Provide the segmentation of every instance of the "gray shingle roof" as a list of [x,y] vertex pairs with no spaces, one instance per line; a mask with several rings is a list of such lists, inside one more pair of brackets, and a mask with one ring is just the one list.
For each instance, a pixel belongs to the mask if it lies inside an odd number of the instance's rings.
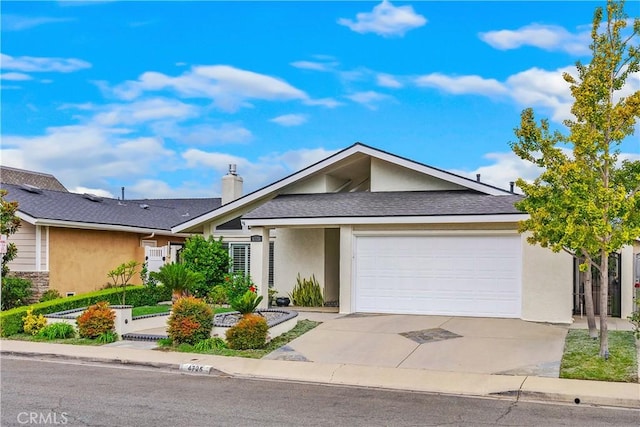
[[30,192],[16,185],[2,183],[1,187],[9,192],[4,200],[11,201],[17,201],[19,205],[18,210],[34,218],[93,224],[125,226],[168,231],[174,226],[189,219],[218,208],[222,205],[220,198],[184,199],[152,199],[130,200],[121,201],[116,199],[102,198],[98,201],[93,201],[81,194],[62,191],[56,191],[43,189],[38,193]]
[[340,217],[372,217],[417,216],[474,215],[507,214],[517,214],[522,213],[514,207],[514,203],[523,197],[519,195],[504,195],[496,196],[483,194],[472,191],[419,191],[415,192],[361,192],[282,195],[275,198],[243,216],[244,219],[305,218]]
[[38,187],[42,189],[61,191],[68,191],[60,182],[59,180],[52,175],[44,173],[36,172],[4,166],[0,166],[0,180],[2,183],[19,185],[20,184],[26,184]]

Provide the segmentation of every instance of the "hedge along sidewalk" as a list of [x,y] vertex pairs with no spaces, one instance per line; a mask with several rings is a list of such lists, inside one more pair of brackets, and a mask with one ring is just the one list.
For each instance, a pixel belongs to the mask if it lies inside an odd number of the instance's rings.
[[[26,315],[27,309],[32,308],[34,315],[45,315],[61,311],[70,310],[86,307],[101,301],[106,301],[111,305],[122,304],[122,288],[109,288],[102,290],[48,301],[15,308],[0,313],[0,336],[6,337],[23,332],[23,319]],[[126,304],[135,306],[152,305],[171,299],[171,290],[162,286],[149,287],[145,286],[128,286],[126,290]]]

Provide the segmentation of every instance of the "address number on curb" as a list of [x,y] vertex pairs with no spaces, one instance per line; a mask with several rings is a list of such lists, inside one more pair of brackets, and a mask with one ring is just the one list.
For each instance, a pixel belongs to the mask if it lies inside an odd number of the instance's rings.
[[191,373],[204,373],[209,374],[212,367],[207,365],[189,364],[181,364],[180,366],[180,370],[183,371]]

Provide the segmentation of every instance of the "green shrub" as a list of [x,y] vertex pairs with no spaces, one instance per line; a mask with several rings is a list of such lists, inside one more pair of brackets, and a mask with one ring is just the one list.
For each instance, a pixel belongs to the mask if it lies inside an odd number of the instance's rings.
[[211,235],[206,239],[200,235],[196,235],[186,239],[183,250],[181,252],[181,262],[190,270],[203,275],[204,280],[198,283],[191,291],[197,297],[204,298],[214,285],[222,283],[225,275],[229,270],[231,262],[228,251],[224,246],[221,239],[216,239]]
[[[59,299],[38,303],[32,305],[33,313],[46,315],[51,313],[87,307],[100,301],[106,301],[113,305],[118,305],[121,299],[121,290],[115,288],[111,288]],[[166,301],[171,299],[171,291],[163,286],[157,286],[153,288],[141,286],[132,286],[127,289],[127,301],[130,305],[137,306],[154,305],[162,301]],[[24,306],[1,312],[0,313],[0,336],[6,337],[23,332],[23,319],[26,313],[28,307]]]
[[46,326],[47,321],[42,314],[36,315],[33,314],[33,309],[28,307],[23,323],[23,328],[25,333],[32,335],[36,335],[40,330]]
[[243,295],[235,299],[230,302],[231,308],[239,312],[244,315],[248,314],[253,313],[260,303],[264,297],[258,295],[250,290],[247,290]]
[[48,289],[48,290],[44,292],[41,296],[39,300],[39,302],[44,302],[62,298],[62,296],[57,290],[53,289]]
[[115,322],[115,314],[106,301],[101,301],[87,308],[76,320],[80,337],[93,339],[107,332],[111,332],[114,330]]
[[69,324],[60,322],[62,323],[53,323],[48,325],[41,329],[37,335],[38,337],[45,338],[50,340],[59,339],[64,339],[71,338],[75,337],[75,330],[73,326]]
[[219,305],[228,304],[228,299],[226,289],[223,285],[215,285],[207,295],[207,301],[212,304]]
[[227,299],[230,303],[235,300],[243,296],[246,292],[255,288],[251,279],[250,276],[246,276],[241,272],[234,272],[236,273],[225,274],[223,285],[226,289],[227,295]]
[[260,316],[252,314],[248,314],[241,319],[237,324],[227,330],[226,337],[229,348],[239,350],[254,349],[258,349],[265,346],[268,333],[268,325],[266,319]]
[[198,352],[208,352],[213,350],[217,350],[227,348],[227,346],[225,342],[222,338],[218,337],[213,337],[206,339],[199,342],[192,348]]
[[1,279],[1,293],[2,297],[0,300],[0,310],[9,310],[16,307],[24,306],[29,303],[29,299],[33,296],[32,282],[26,279],[12,276],[3,276]]
[[102,333],[96,337],[96,341],[102,344],[106,344],[115,342],[118,338],[118,334],[114,331],[107,331]]
[[193,345],[210,337],[211,331],[213,327],[213,320],[214,314],[212,309],[202,300],[192,297],[184,297],[177,300],[173,306],[172,313],[169,317],[168,322],[168,335],[176,345],[185,343]]
[[169,288],[172,292],[183,295],[191,293],[197,288],[198,284],[204,280],[202,274],[193,272],[183,264],[179,263],[172,263],[161,266],[158,272],[151,272],[150,276],[154,279],[162,283],[165,287]]
[[319,307],[323,306],[324,302],[321,288],[314,275],[309,279],[302,279],[298,273],[297,282],[293,290],[289,295],[294,305],[302,307]]

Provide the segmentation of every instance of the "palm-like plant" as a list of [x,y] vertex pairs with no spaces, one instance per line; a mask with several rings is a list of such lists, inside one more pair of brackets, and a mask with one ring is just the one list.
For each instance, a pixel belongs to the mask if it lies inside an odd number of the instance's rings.
[[189,270],[184,264],[176,263],[162,265],[158,272],[154,272],[150,273],[150,276],[162,283],[165,286],[171,289],[174,297],[174,300],[184,295],[188,295],[191,290],[204,279],[203,275]]

